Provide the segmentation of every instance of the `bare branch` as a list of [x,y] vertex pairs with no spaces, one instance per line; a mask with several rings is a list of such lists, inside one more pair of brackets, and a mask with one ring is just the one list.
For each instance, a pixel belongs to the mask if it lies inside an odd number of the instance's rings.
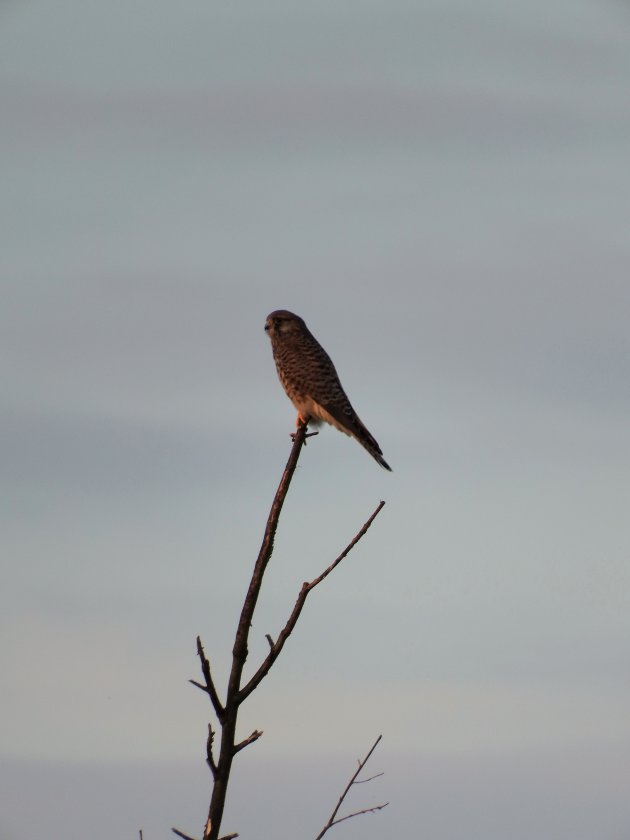
[[285,626],[259,668],[246,685],[240,690],[238,698],[240,704],[256,688],[269,671],[273,663],[279,655],[286,641],[292,632],[298,620],[309,593],[325,579],[343,560],[366,533],[376,517],[385,505],[385,501],[380,501],[378,506],[356,535],[336,559],[317,577],[310,582],[303,583],[299,594],[291,614]]
[[234,755],[245,747],[257,740],[263,735],[262,731],[255,730],[250,736],[234,746]]
[[331,823],[326,828],[315,840],[320,840],[320,839],[328,829],[345,821],[354,817],[371,813],[375,813],[383,809],[389,805],[389,801],[375,806],[366,808],[349,814],[335,820]]
[[172,829],[171,829],[173,833],[184,840],[194,840],[196,839],[192,837],[173,827]]
[[365,779],[358,780],[360,779],[355,780],[354,784],[357,785],[367,783],[377,778],[384,776],[384,772],[381,772],[376,774]]
[[[232,661],[224,708],[219,702],[219,707],[222,711],[221,724],[221,745],[203,840],[218,840],[225,804],[232,763],[235,753],[235,737],[238,709],[241,701],[240,690],[243,669],[248,655],[248,637],[264,574],[273,551],[275,535],[283,505],[305,441],[307,426],[301,421],[293,437],[293,443],[289,457],[275,495],[268,517],[262,542],[242,608],[236,632],[232,653]],[[212,682],[208,683],[207,674],[203,671],[210,693]],[[217,711],[216,701],[210,694],[213,704]],[[202,658],[202,670],[205,663]]]
[[205,688],[198,683],[191,680],[192,683],[203,690],[206,690],[209,695],[219,722],[222,722],[225,714],[225,710],[220,700],[211,675],[209,659],[206,656],[200,637],[197,635],[197,652],[201,662],[202,671],[206,684]]
[[[314,840],[321,840],[330,828],[346,820],[363,814],[374,813],[386,807],[389,803],[382,804],[357,811],[339,818],[336,818],[340,808],[353,785],[358,783],[357,778],[369,760],[382,738],[380,734],[363,760],[359,760],[357,769],[351,778],[341,795],[328,821],[322,830]],[[369,781],[368,778],[362,781]],[[379,776],[384,774],[376,774]]]
[[212,727],[211,722],[208,725],[208,734],[206,751],[207,755],[207,762],[212,772],[213,778],[216,778],[218,770],[213,753],[213,748],[215,733]]
[[[381,502],[360,530],[337,558],[313,581],[303,583],[295,604],[284,627],[275,641],[271,635],[266,634],[269,652],[255,674],[242,686],[244,668],[249,654],[248,645],[249,635],[265,572],[273,552],[275,536],[283,507],[291,481],[295,472],[301,451],[311,433],[307,433],[307,426],[300,420],[296,431],[292,436],[293,444],[269,512],[262,541],[241,610],[232,650],[232,662],[223,704],[220,699],[200,637],[197,637],[197,650],[205,683],[193,680],[189,681],[208,695],[220,725],[220,748],[215,756],[215,732],[210,724],[208,728],[207,761],[214,779],[206,824],[203,831],[203,840],[233,840],[238,834],[219,836],[234,756],[247,746],[260,738],[263,732],[255,730],[241,742],[236,742],[237,719],[240,706],[266,675],[295,627],[310,591],[321,583],[342,561],[367,531],[385,503]],[[327,827],[335,823],[339,806],[347,794],[346,789]],[[185,840],[193,840],[176,829],[172,830]],[[385,806],[377,806],[359,813],[367,813]],[[370,752],[361,766],[369,759]],[[356,773],[351,784],[356,780]]]

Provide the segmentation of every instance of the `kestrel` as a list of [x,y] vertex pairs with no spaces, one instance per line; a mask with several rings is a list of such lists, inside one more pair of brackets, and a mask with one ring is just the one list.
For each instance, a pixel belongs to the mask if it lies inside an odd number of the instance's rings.
[[265,329],[271,340],[273,354],[278,374],[285,391],[298,412],[298,423],[316,425],[324,421],[357,440],[382,467],[391,471],[377,442],[361,421],[352,406],[341,384],[332,360],[308,329],[302,318],[286,310],[276,310],[266,318]]

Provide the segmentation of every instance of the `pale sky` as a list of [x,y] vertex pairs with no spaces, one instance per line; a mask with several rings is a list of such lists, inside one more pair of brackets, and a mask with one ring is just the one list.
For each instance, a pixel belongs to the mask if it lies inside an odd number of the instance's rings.
[[262,728],[265,737],[240,755],[225,830],[261,840],[315,837],[358,758],[383,733],[373,770],[386,773],[356,804],[391,800],[385,812],[336,828],[339,838],[398,836],[536,840],[624,838],[630,830],[630,553],[629,486],[630,338],[630,7],[620,2],[405,2],[290,3],[16,2],[0,6],[2,305],[0,312],[2,550],[0,784],[8,794],[0,812],[1,840],[22,840],[44,832],[54,840],[132,838],[167,839],[172,824],[198,837],[207,811],[210,777],[203,763],[209,704],[186,680],[198,677],[194,638],[200,634],[223,687],[237,618],[277,482],[288,454],[295,412],[280,388],[263,326],[268,311],[285,307],[300,314],[335,361],[342,382],[395,472],[384,473],[355,442],[327,427],[303,452],[252,631],[251,667],[284,623],[302,583],[328,565],[383,498],[387,504],[366,538],[312,598],[280,661],[243,711],[242,734]]

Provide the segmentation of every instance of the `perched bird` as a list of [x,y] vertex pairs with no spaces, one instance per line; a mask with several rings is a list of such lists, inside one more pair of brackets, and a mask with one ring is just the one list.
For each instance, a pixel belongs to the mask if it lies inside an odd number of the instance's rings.
[[288,396],[298,411],[298,422],[315,425],[325,421],[358,441],[383,468],[391,471],[377,442],[364,425],[354,410],[341,384],[335,368],[329,356],[308,329],[303,319],[287,310],[276,310],[266,318],[265,329],[271,340],[273,355],[280,380]]

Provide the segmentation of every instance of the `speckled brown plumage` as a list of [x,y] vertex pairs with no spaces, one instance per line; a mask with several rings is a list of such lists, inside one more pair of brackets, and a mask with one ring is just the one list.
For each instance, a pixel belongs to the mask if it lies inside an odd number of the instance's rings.
[[335,368],[330,358],[308,329],[302,318],[286,310],[276,310],[267,317],[265,328],[271,340],[273,355],[280,380],[288,396],[298,411],[298,418],[306,423],[315,424],[324,421],[357,440],[384,469],[391,470],[384,458],[377,442],[364,425],[354,410],[341,384]]

